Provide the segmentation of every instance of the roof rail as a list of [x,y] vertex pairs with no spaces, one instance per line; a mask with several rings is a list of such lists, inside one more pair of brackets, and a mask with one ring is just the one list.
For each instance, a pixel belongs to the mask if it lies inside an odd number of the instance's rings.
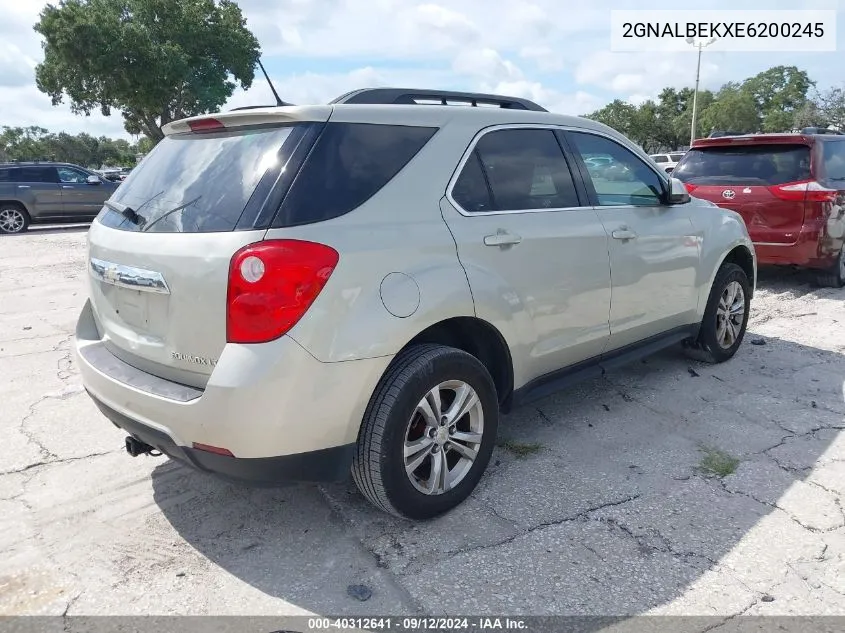
[[472,106],[493,106],[505,109],[514,109],[547,112],[545,108],[527,99],[490,94],[436,90],[392,88],[367,88],[349,92],[333,100],[329,104],[371,104],[424,105],[448,105],[455,102],[463,103]]

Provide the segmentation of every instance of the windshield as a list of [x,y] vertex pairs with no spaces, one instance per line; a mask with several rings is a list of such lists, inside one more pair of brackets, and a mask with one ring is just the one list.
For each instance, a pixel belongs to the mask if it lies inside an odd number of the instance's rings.
[[725,146],[691,149],[675,169],[672,175],[684,182],[701,185],[742,184],[764,186],[771,186],[810,179],[810,147],[803,145],[787,145],[761,144],[759,145]]
[[[111,198],[112,208],[104,208],[99,219],[105,225],[124,230],[158,232],[216,232],[233,230],[263,175],[284,160],[280,151],[294,126],[196,134],[184,134],[167,137],[159,143],[129,175]],[[119,213],[116,208],[130,208]]]

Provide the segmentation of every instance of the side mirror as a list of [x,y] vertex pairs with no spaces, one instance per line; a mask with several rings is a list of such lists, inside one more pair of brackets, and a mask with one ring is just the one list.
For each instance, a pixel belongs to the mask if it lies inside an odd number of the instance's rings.
[[102,182],[97,176],[93,175],[89,175],[87,178],[87,184],[92,185],[98,185]]
[[676,178],[670,176],[669,183],[669,189],[667,197],[667,203],[671,205],[684,204],[690,202],[691,199],[689,193],[683,183],[683,182]]

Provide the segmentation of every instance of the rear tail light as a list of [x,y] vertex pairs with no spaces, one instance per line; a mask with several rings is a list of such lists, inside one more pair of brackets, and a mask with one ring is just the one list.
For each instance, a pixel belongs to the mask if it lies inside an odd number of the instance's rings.
[[230,264],[227,299],[227,341],[233,343],[262,343],[279,338],[292,328],[308,310],[323,288],[337,265],[339,254],[329,246],[311,242],[292,240],[270,240],[248,245],[235,253]]
[[694,192],[697,189],[698,185],[691,184],[689,183],[685,183],[685,187],[690,194]]
[[225,129],[224,125],[219,120],[212,118],[204,118],[187,122],[192,132],[204,132],[217,131]]
[[838,190],[826,188],[815,181],[799,181],[801,182],[787,183],[782,185],[772,186],[768,188],[771,193],[782,200],[791,201],[824,202],[834,200],[838,195]]

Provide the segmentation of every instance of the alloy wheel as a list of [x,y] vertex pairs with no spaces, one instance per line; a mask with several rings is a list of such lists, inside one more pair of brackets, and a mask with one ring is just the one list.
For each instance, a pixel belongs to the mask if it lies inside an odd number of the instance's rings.
[[19,233],[23,228],[25,223],[25,219],[22,212],[18,209],[14,208],[5,208],[0,211],[0,231],[7,233]]
[[407,476],[417,490],[428,495],[440,495],[454,488],[466,477],[472,467],[481,447],[484,429],[484,418],[482,405],[477,393],[468,383],[458,380],[440,383],[425,394],[416,407],[407,426],[404,441],[404,463]]
[[716,338],[719,345],[724,349],[728,349],[734,345],[742,329],[746,308],[744,291],[740,283],[736,281],[732,281],[726,286],[721,295],[716,313]]

